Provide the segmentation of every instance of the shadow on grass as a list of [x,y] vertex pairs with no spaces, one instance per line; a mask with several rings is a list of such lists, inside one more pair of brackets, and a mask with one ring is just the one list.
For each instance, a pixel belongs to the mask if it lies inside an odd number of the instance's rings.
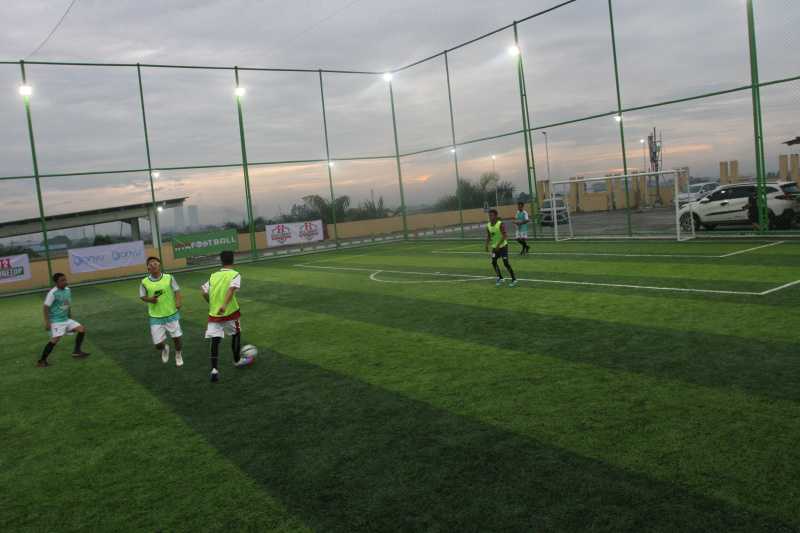
[[272,305],[333,315],[338,317],[518,351],[547,355],[567,360],[702,385],[724,388],[733,387],[768,397],[800,401],[800,346],[791,343],[735,337],[735,325],[730,336],[687,331],[679,331],[656,327],[659,318],[653,317],[653,328],[552,315],[414,299],[377,292],[367,297],[360,292],[250,280],[251,299],[256,291],[262,291]]
[[[227,350],[223,350],[222,382],[213,386],[207,382],[206,346],[201,340],[202,324],[184,321],[187,363],[181,371],[162,364],[145,343],[146,336],[130,335],[130,325],[122,321],[96,320],[93,341],[193,428],[305,522],[320,531],[577,531],[790,531],[789,524],[715,500],[470,419],[278,353],[263,353],[254,367],[237,371],[227,363]],[[108,312],[109,299],[97,301],[96,319]],[[127,311],[128,305],[114,301],[114,309]],[[129,312],[142,309],[132,304]]]

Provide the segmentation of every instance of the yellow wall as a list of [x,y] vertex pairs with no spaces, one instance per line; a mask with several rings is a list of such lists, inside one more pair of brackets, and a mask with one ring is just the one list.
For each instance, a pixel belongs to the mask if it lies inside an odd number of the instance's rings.
[[[66,274],[71,283],[100,280],[146,273],[146,269],[144,265],[98,271],[89,273],[71,273],[67,256],[52,258],[52,272],[62,272]],[[31,259],[31,279],[15,282],[0,284],[0,292],[13,292],[50,286],[51,282],[48,273],[47,261],[43,260],[35,260]],[[186,259],[174,259],[172,246],[167,242],[162,248],[164,266],[165,270],[176,269],[186,266]],[[157,250],[151,246],[145,246],[145,256],[158,256]]]

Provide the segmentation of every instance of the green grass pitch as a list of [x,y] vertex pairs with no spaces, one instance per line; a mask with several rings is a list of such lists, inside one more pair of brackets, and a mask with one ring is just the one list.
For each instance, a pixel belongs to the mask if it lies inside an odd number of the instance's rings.
[[203,336],[207,308],[198,291],[209,271],[177,273],[184,295],[185,366],[164,365],[150,345],[145,306],[138,300],[136,280],[73,288],[74,317],[87,326],[87,360],[70,359],[71,340],[57,346],[48,369],[33,366],[46,339],[41,322],[42,294],[2,299],[0,397],[0,531],[728,531],[800,531],[800,283],[800,243],[756,241],[693,242],[535,242],[532,256],[510,258],[522,282],[517,288],[495,288],[482,242],[444,241],[378,245],[242,265],[243,342],[257,345],[261,352],[253,368],[233,369],[227,343],[222,345],[221,383],[208,383],[208,348]]

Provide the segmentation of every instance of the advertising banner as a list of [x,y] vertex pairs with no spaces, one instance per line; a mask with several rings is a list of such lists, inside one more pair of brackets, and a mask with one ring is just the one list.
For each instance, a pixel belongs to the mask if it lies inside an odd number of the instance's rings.
[[0,283],[7,283],[31,279],[31,271],[29,257],[26,253],[21,255],[5,256],[0,256]]
[[302,222],[267,225],[266,232],[268,247],[273,247],[302,244],[324,240],[324,235],[323,222],[319,220]]
[[177,235],[172,238],[172,245],[175,258],[185,258],[189,257],[211,255],[227,250],[235,251],[239,249],[238,231],[235,229],[202,232],[183,235]]
[[69,256],[70,272],[75,273],[84,273],[133,266],[144,268],[145,258],[144,245],[143,241],[135,241],[122,243],[69,250]]

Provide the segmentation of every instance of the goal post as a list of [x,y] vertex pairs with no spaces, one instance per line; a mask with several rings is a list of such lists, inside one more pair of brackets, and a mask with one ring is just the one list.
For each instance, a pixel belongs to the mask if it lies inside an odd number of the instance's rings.
[[662,171],[588,177],[578,177],[568,180],[553,181],[549,186],[548,196],[542,208],[542,225],[552,225],[553,240],[620,238],[664,238],[682,241],[694,238],[694,227],[691,215],[687,226],[685,212],[679,201],[688,199],[689,173],[687,168]]

